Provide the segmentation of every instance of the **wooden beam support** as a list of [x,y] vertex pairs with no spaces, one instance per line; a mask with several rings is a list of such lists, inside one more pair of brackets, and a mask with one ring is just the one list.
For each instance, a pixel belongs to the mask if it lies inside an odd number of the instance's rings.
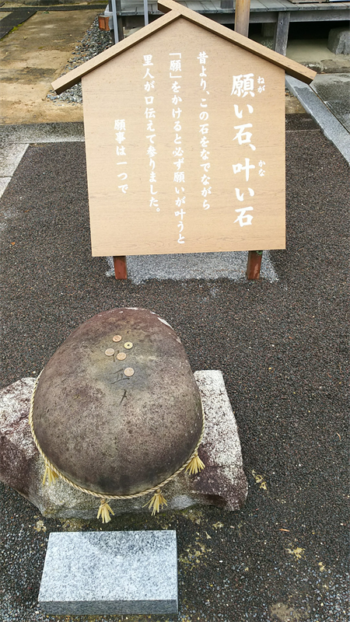
[[274,50],[281,55],[286,56],[286,53],[288,41],[289,28],[290,20],[290,12],[280,12],[276,23],[274,41]]
[[115,278],[118,280],[123,280],[127,279],[127,271],[126,260],[126,256],[114,256],[113,259],[115,274]]
[[235,9],[235,14],[234,31],[248,38],[249,29],[250,7],[250,0],[236,0]]
[[260,271],[263,251],[249,251],[248,256],[247,270],[246,275],[248,280],[258,280],[260,276]]

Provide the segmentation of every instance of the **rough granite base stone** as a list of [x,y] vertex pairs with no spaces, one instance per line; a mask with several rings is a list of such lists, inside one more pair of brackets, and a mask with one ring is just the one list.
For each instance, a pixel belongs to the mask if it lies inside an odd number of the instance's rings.
[[55,615],[96,615],[119,614],[165,614],[178,613],[177,551],[175,531],[131,531],[129,532],[99,532],[54,533],[50,534],[38,600],[44,612]]
[[334,28],[329,31],[328,40],[328,49],[335,54],[341,54],[346,55],[350,54],[350,32],[348,28]]
[[[165,511],[181,509],[196,505],[215,505],[231,511],[240,509],[244,503],[247,495],[247,482],[243,469],[241,449],[236,422],[226,390],[221,370],[204,370],[194,374],[201,395],[205,417],[205,433],[198,453],[207,467],[198,476],[190,476],[183,472],[162,490],[167,502]],[[32,502],[45,517],[92,519],[96,517],[100,500],[76,490],[61,480],[57,480],[53,485],[42,486],[44,464],[34,444],[28,422],[31,395],[35,383],[35,378],[26,378],[12,384],[0,392],[0,480],[14,488]],[[148,496],[129,500],[110,501],[110,505],[116,515],[137,512],[150,512],[144,506]]]

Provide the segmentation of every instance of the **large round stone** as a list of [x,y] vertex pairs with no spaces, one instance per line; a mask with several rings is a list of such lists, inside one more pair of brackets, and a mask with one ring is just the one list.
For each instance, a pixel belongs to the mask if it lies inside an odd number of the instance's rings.
[[[108,495],[129,495],[144,491],[156,486],[175,473],[191,456],[200,438],[203,423],[200,395],[181,341],[170,326],[156,314],[143,309],[112,309],[95,316],[76,329],[57,351],[45,367],[36,390],[33,413],[33,426],[41,449],[54,466],[71,481],[91,491]],[[122,340],[112,341],[118,334]]]

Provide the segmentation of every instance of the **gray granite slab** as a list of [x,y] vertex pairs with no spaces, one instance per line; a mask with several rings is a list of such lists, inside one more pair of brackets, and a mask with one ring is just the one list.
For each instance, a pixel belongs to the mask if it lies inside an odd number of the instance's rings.
[[178,612],[177,552],[176,531],[130,531],[128,532],[93,532],[51,533],[49,540],[38,600],[41,607],[46,613],[57,615],[153,614],[169,614]]
[[[338,73],[334,74],[318,74],[313,81],[312,86],[313,89],[348,132],[350,132],[350,108],[349,104],[350,100],[350,77],[349,73]],[[349,32],[349,42],[350,40],[350,30]]]

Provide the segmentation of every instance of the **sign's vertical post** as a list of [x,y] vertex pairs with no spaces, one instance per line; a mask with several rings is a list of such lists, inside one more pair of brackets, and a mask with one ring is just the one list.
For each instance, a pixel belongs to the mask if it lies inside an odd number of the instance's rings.
[[126,260],[126,256],[114,256],[113,259],[115,274],[115,278],[118,280],[123,280],[127,279],[127,271]]
[[[249,29],[250,7],[250,0],[236,0],[235,9],[235,31],[244,36],[248,37]],[[259,279],[262,256],[262,251],[249,251],[248,256],[247,270],[246,275],[248,280],[255,280]]]
[[260,276],[260,272],[262,257],[262,251],[248,251],[248,258],[246,276],[248,280],[258,280]]
[[248,255],[247,270],[246,275],[248,280],[255,280],[259,279],[261,265],[262,255],[262,251],[249,251]]

